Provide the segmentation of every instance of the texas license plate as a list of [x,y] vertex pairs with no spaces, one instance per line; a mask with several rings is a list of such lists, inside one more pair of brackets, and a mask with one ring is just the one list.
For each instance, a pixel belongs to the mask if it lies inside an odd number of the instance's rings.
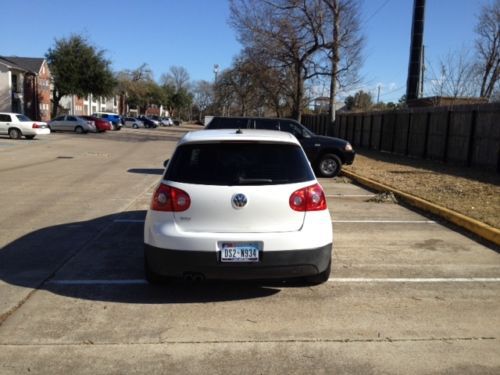
[[259,243],[222,243],[220,253],[221,251],[221,262],[259,262]]

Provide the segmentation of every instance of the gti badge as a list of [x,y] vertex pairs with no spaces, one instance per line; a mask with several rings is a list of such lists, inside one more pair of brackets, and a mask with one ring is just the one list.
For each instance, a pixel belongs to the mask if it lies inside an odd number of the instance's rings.
[[232,198],[232,204],[234,208],[243,208],[247,203],[247,198],[244,194],[238,193],[239,194],[235,194]]

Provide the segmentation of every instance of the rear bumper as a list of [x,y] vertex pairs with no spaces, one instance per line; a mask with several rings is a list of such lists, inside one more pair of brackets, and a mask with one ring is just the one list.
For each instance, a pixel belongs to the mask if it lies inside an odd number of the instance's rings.
[[216,251],[193,251],[164,249],[144,244],[145,257],[149,267],[154,273],[165,276],[180,277],[188,273],[203,274],[206,279],[255,279],[288,278],[316,275],[326,270],[331,260],[332,244],[317,248],[296,250],[278,251],[262,251],[259,262],[251,263],[223,263],[219,261],[220,253]]
[[30,128],[26,129],[22,129],[21,131],[23,135],[31,136],[42,135],[46,135],[50,134],[50,129],[48,128],[37,128],[33,129]]

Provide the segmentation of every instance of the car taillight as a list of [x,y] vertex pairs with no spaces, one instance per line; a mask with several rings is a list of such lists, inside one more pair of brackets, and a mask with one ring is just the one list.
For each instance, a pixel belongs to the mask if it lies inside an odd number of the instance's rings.
[[33,129],[42,128],[42,126],[36,123],[33,123],[32,127]]
[[190,207],[191,201],[189,196],[185,191],[164,184],[160,184],[156,190],[153,196],[151,204],[151,209],[157,211],[177,212],[181,212],[186,210]]
[[300,189],[291,194],[289,201],[290,206],[293,210],[298,211],[316,211],[323,210],[327,209],[326,199],[322,187],[318,184],[314,185]]

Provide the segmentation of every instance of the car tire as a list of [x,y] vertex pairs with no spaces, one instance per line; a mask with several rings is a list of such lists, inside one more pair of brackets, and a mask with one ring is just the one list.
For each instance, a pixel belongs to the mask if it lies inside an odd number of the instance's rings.
[[29,135],[25,136],[25,138],[31,140],[35,138],[35,135]]
[[138,125],[136,124],[134,124],[133,127],[134,129],[138,129]]
[[309,284],[313,284],[316,285],[321,284],[328,281],[329,278],[331,273],[331,259],[326,269],[322,272],[316,275],[308,276],[304,277],[305,282]]
[[317,166],[317,169],[321,177],[334,177],[339,174],[342,166],[342,161],[337,155],[333,154],[324,154],[320,159]]
[[77,128],[76,126],[74,130],[75,132],[75,133],[79,134],[83,134],[84,132],[84,131],[83,127],[79,126],[77,126]]
[[11,139],[20,139],[22,135],[21,131],[20,130],[15,128],[11,128],[10,130],[9,128],[8,134]]
[[169,277],[155,273],[150,267],[148,261],[146,257],[144,257],[144,269],[145,277],[148,283],[150,284],[159,285],[168,283],[171,279]]

